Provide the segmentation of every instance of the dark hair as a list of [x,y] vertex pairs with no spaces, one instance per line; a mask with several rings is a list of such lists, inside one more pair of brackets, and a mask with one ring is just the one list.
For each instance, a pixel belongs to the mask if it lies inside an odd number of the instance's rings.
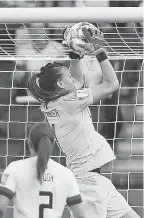
[[62,89],[58,89],[57,85],[57,81],[61,79],[62,77],[62,68],[65,67],[67,67],[62,64],[58,63],[54,62],[55,63],[48,63],[46,66],[42,67],[40,73],[32,75],[29,79],[28,82],[28,89],[31,95],[35,98],[40,102],[46,102],[53,101],[66,94],[68,93],[66,91]]
[[34,124],[30,131],[29,136],[29,142],[33,147],[34,150],[37,154],[37,161],[36,165],[37,171],[37,178],[40,183],[42,183],[44,173],[47,168],[47,164],[49,159],[52,154],[53,149],[54,145],[54,135],[55,137],[54,129],[50,127],[51,126],[47,123],[37,123],[39,124]]

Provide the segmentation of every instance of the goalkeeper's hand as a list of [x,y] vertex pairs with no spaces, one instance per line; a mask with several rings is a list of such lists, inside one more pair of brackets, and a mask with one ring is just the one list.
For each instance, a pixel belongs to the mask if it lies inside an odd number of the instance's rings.
[[104,36],[102,32],[97,29],[97,33],[95,33],[93,37],[90,34],[87,29],[88,28],[83,27],[82,30],[88,42],[87,43],[83,43],[79,45],[82,48],[88,53],[91,55],[95,55],[96,54],[103,49],[104,41]]
[[[72,50],[69,50],[68,54],[69,54],[70,59],[79,59],[79,60],[83,58],[83,55],[77,54],[79,53],[75,52],[71,49]],[[70,49],[68,45],[67,46],[66,40],[67,30],[68,32],[70,28],[66,27],[68,28],[66,28],[62,31],[62,35],[63,39],[62,44]]]

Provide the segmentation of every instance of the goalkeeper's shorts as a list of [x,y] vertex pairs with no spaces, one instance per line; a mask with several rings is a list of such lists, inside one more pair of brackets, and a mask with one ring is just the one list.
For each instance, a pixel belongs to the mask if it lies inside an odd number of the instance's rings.
[[97,218],[119,218],[123,216],[131,210],[131,208],[128,204],[124,197],[118,192],[112,183],[109,179],[95,172],[88,172],[83,174],[80,178],[77,178],[77,182],[78,182],[83,202],[86,215],[86,217]]

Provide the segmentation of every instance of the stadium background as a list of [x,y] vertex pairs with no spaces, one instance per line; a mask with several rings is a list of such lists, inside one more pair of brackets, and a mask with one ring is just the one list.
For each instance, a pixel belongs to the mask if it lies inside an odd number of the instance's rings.
[[[129,60],[123,59],[121,60],[114,60],[112,63],[119,79],[120,83],[120,90],[109,98],[102,101],[101,105],[98,104],[91,107],[92,116],[95,128],[106,138],[114,150],[117,159],[102,168],[102,172],[106,177],[110,178],[117,188],[128,201],[129,203],[140,216],[143,217],[143,67],[142,69],[143,59],[137,59]],[[27,142],[26,140],[28,131],[33,123],[43,121],[44,118],[39,109],[39,104],[35,103],[16,103],[17,96],[23,96],[27,95],[26,89],[26,85],[29,74],[30,75],[28,70],[25,65],[14,61],[0,60],[0,175],[9,163],[13,161],[28,157]],[[22,29],[21,25],[8,25],[0,24],[0,46],[2,47],[0,55],[3,55],[2,50],[9,52],[16,52],[13,40],[9,40],[8,31],[13,37],[20,32],[16,30]],[[121,1],[113,2],[103,1],[104,6],[133,6],[138,6],[141,1],[127,1],[127,4]],[[53,155],[54,159],[64,165],[65,165],[65,159],[64,155],[56,145]],[[0,7],[9,7],[22,6],[26,1],[8,1],[1,1]],[[74,6],[74,1],[49,1],[50,6]],[[12,203],[11,201],[6,218],[12,218]],[[61,30],[56,30],[52,32],[54,39],[61,34]],[[32,3],[27,7],[38,6],[36,3],[41,3],[45,1],[31,1]],[[24,73],[23,77],[19,79],[17,72]],[[126,23],[120,23],[119,28],[123,27],[127,25]],[[64,218],[68,218],[67,210],[65,211]],[[56,42],[60,43],[59,37]]]

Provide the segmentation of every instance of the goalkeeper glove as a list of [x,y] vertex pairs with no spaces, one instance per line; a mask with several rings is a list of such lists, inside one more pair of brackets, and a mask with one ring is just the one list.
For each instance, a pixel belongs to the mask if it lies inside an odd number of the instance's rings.
[[[70,59],[79,59],[79,60],[83,58],[83,55],[80,55],[76,53],[71,50],[70,49],[69,54]],[[63,45],[64,45],[68,47],[68,46],[65,40],[67,33],[67,32],[69,29],[70,28],[66,28],[62,31],[63,43],[62,41]]]

